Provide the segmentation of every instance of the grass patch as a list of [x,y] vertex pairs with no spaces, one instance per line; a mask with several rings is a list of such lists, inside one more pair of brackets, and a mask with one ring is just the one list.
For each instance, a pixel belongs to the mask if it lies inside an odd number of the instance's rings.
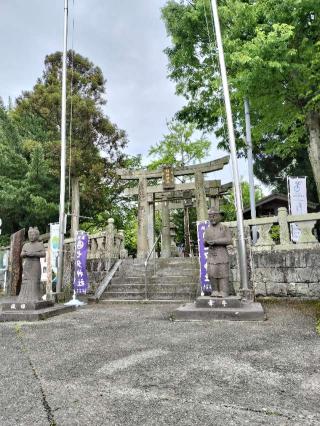
[[264,298],[262,297],[257,300],[267,307],[268,305],[271,306],[279,305],[286,306],[290,307],[290,308],[298,310],[306,315],[313,317],[315,319],[316,323],[315,327],[318,334],[320,335],[320,300],[314,300],[310,299],[283,297],[284,298],[274,297],[266,297]]

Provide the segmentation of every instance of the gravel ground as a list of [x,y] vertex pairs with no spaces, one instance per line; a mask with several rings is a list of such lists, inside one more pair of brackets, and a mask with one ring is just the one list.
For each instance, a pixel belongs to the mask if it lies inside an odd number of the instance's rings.
[[135,304],[117,305],[98,304],[39,323],[0,323],[1,350],[0,426],[27,425],[214,425],[320,425],[320,338],[315,331],[315,320],[312,313],[291,305],[267,305],[268,320],[264,322],[170,322],[167,318],[176,305]]

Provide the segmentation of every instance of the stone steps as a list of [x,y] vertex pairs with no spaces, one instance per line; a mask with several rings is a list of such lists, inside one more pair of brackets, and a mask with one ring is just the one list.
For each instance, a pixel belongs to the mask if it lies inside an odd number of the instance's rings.
[[[198,260],[193,258],[171,258],[169,259],[156,259],[156,274],[154,275],[153,265],[149,264],[147,279],[147,298],[156,300],[189,301],[194,299],[199,286],[199,271]],[[144,263],[136,259],[127,259],[123,263],[113,278],[110,284],[102,296],[102,300],[145,300],[145,270]]]
[[[173,293],[169,293],[165,291],[157,291],[155,292],[147,292],[147,299],[152,300],[152,299],[159,300],[177,300],[186,301],[195,299],[195,294],[193,291],[188,294],[185,291]],[[125,292],[113,291],[109,291],[107,297],[102,299],[103,300],[117,299],[126,300],[144,300],[146,297],[144,291],[135,291]]]
[[[168,291],[174,291],[178,290],[182,291],[184,290],[188,291],[194,288],[199,284],[192,282],[184,282],[183,284],[169,283],[165,282],[157,283],[153,283],[147,282],[147,289],[151,291],[159,290]],[[108,287],[110,290],[115,289],[121,291],[140,290],[145,288],[145,283],[116,283],[116,284],[112,281],[111,285]]]
[[141,300],[145,298],[145,293],[141,291],[131,291],[125,292],[113,291],[110,289],[111,290],[107,292],[106,297],[103,297],[104,301],[105,299],[109,299],[136,300]]
[[[197,284],[199,281],[199,277],[195,276],[167,275],[168,276],[162,275],[161,276],[155,275],[157,276],[147,277],[147,281],[148,285],[160,285],[164,284],[180,285],[184,285],[185,283],[190,284]],[[137,276],[133,277],[123,276],[117,276],[117,275],[113,277],[112,282],[113,285],[117,285],[126,284],[130,285],[141,284],[145,285],[145,276]]]
[[119,276],[115,275],[112,280],[112,285],[119,285],[123,283],[135,285],[133,284],[144,284],[145,282],[145,277],[143,276],[133,276],[135,277],[129,276]]

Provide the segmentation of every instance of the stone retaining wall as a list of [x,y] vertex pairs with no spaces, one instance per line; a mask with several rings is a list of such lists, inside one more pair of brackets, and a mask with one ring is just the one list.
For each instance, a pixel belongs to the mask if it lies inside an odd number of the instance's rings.
[[[254,290],[256,296],[299,297],[307,297],[309,298],[320,297],[320,248],[309,249],[304,249],[269,251],[257,251],[248,256],[249,260],[248,268],[249,272],[250,285]],[[240,288],[240,279],[238,267],[237,257],[233,249],[231,255],[230,270],[230,283],[236,294]]]
[[306,249],[308,250],[299,249],[287,251],[263,252],[253,253],[252,259],[253,281],[255,292],[257,296],[269,296],[320,297],[320,248],[316,249]]

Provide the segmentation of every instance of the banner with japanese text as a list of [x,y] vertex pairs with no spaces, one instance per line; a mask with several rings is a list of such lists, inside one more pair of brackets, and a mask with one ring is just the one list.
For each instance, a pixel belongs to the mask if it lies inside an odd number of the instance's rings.
[[[295,215],[300,215],[308,213],[307,208],[307,198],[306,177],[288,177],[289,196],[290,202],[290,214]],[[291,230],[291,237],[292,241],[296,242],[299,240],[301,232],[298,225],[292,222],[290,226]]]
[[206,229],[209,225],[209,221],[207,220],[205,221],[197,221],[197,226],[198,248],[199,253],[200,275],[200,281],[202,293],[206,293],[206,290],[209,290],[210,282],[208,278],[207,270],[207,266],[208,248],[204,246],[204,233]]
[[88,242],[89,238],[87,233],[83,231],[78,231],[76,236],[75,249],[75,260],[74,279],[74,283],[73,288],[77,294],[86,294],[88,287],[88,277],[86,265],[87,259],[88,246]]

